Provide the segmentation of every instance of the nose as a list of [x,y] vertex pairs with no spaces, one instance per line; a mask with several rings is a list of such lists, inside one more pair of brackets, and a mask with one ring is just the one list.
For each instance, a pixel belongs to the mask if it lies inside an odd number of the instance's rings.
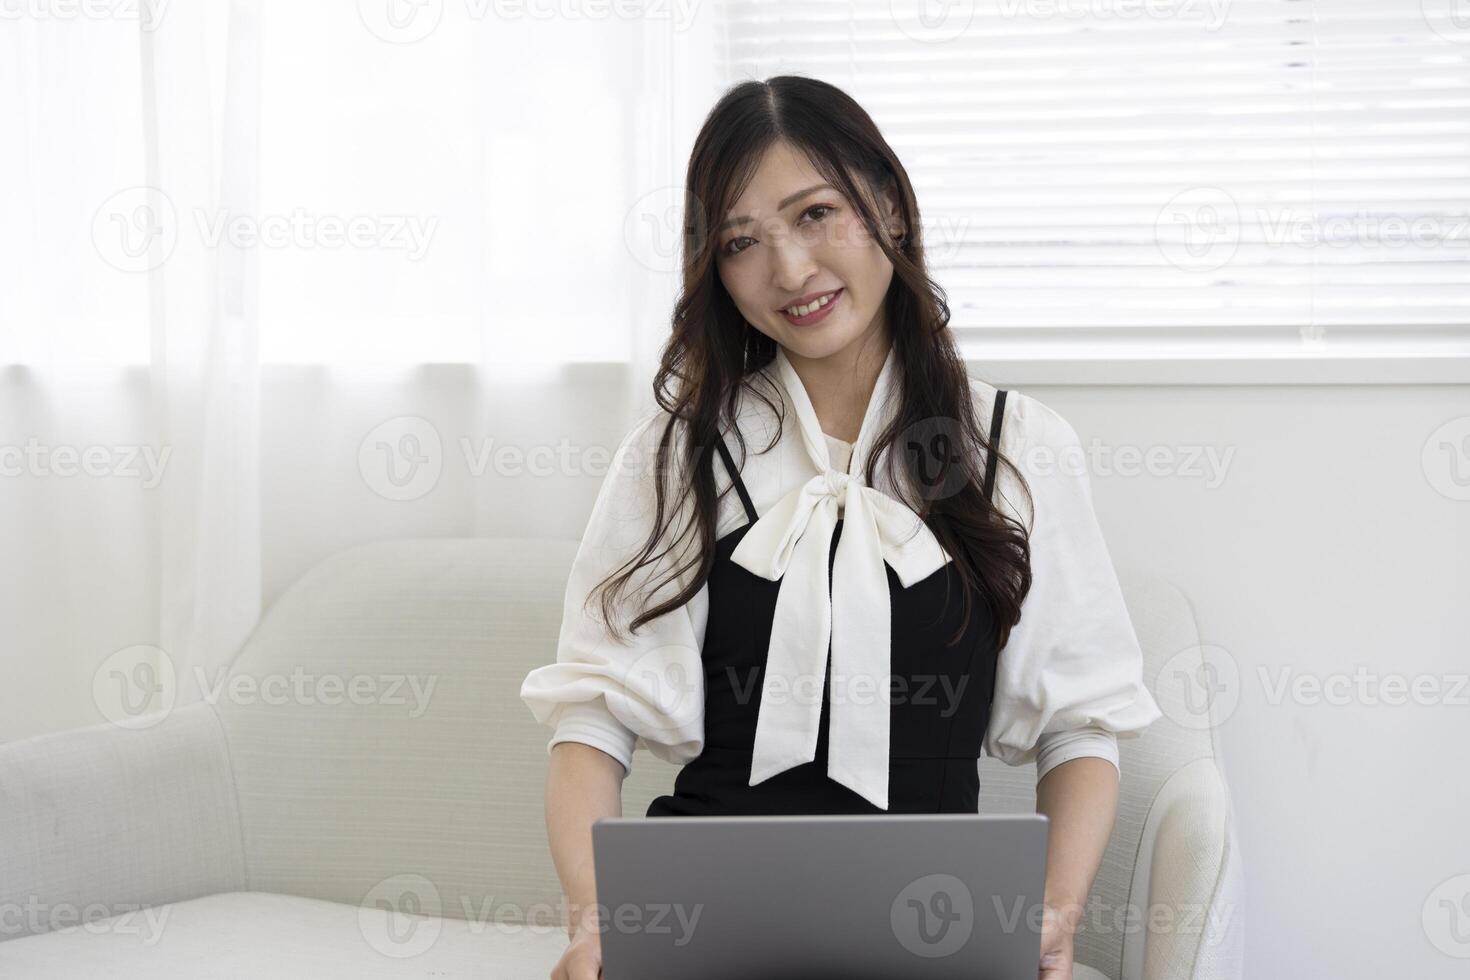
[[808,248],[795,236],[788,235],[776,240],[769,248],[772,265],[772,286],[786,295],[800,293],[818,271]]

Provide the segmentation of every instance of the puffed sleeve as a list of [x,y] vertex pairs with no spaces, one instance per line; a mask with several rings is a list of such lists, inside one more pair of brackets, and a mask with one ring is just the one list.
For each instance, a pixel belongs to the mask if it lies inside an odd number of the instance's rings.
[[[635,748],[641,744],[666,761],[681,765],[698,755],[703,748],[704,694],[701,655],[707,611],[707,591],[703,586],[689,602],[648,622],[619,642],[601,620],[599,598],[583,606],[596,584],[639,554],[654,524],[657,444],[668,416],[659,411],[639,421],[619,445],[599,491],[568,578],[555,662],[533,669],[524,680],[519,694],[537,720],[555,729],[546,751],[562,740],[589,744],[616,758],[630,772]],[[688,580],[666,583],[650,598],[648,588],[679,564],[672,553],[638,570],[620,596],[615,615],[625,632],[635,614],[678,593]],[[680,481],[669,478],[670,496],[665,502],[664,532],[654,554],[665,551],[692,515],[692,500],[675,501],[673,491]]]
[[995,502],[1030,528],[1032,585],[998,663],[995,692],[984,752],[1014,766],[1036,761],[1038,779],[1064,761],[1082,756],[1104,757],[1118,767],[1117,737],[1135,735],[1162,715],[1142,677],[1142,653],[1093,506],[1085,456],[1076,432],[1059,414],[1027,395],[1009,393],[1001,440],[1002,452],[1023,472],[1033,496],[1029,508],[1007,467],[997,468]]

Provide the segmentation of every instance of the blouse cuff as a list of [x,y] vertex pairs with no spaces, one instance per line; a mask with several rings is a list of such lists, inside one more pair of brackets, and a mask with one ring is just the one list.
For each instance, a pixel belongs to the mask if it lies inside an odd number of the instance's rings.
[[1062,763],[1076,758],[1089,756],[1106,759],[1119,771],[1119,760],[1116,737],[1112,731],[1098,726],[1085,726],[1073,730],[1041,734],[1037,741],[1036,765],[1038,782],[1049,771]]
[[632,759],[638,736],[614,717],[599,698],[594,701],[565,702],[557,707],[553,720],[555,731],[547,746],[548,755],[556,743],[564,741],[580,742],[601,750],[616,759],[623,765],[626,775],[631,771]]

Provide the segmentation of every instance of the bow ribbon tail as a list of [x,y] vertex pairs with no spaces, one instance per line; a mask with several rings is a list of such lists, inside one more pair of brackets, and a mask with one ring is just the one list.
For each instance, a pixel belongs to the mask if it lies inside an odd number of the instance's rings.
[[853,488],[847,495],[843,533],[839,539],[833,573],[832,665],[834,681],[842,681],[840,690],[834,683],[829,734],[828,776],[884,810],[888,809],[890,730],[889,684],[891,644],[890,596],[882,542],[867,488]]
[[836,517],[836,503],[823,501],[815,507],[804,533],[795,545],[778,589],[753,746],[750,786],[815,758],[832,621],[827,569]]

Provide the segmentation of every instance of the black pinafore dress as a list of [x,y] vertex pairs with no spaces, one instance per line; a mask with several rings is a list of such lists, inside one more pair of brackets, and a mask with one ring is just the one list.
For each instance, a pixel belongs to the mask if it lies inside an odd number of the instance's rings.
[[[745,510],[749,522],[718,541],[708,584],[708,616],[702,656],[705,691],[705,744],[701,754],[679,770],[672,795],[658,796],[649,806],[646,816],[820,815],[902,813],[977,813],[979,788],[977,765],[988,724],[999,654],[993,617],[984,595],[973,592],[970,622],[960,643],[947,647],[945,641],[959,626],[961,581],[952,561],[905,590],[892,568],[886,568],[891,602],[891,687],[889,805],[887,812],[826,775],[830,715],[830,648],[815,758],[749,787],[756,726],[779,583],[764,579],[731,561],[731,554],[758,516],[723,439],[716,444]],[[1006,391],[998,390],[991,426],[991,446],[998,446]],[[995,470],[993,454],[986,464],[983,493],[990,499]],[[843,524],[838,518],[829,556],[829,583]]]

